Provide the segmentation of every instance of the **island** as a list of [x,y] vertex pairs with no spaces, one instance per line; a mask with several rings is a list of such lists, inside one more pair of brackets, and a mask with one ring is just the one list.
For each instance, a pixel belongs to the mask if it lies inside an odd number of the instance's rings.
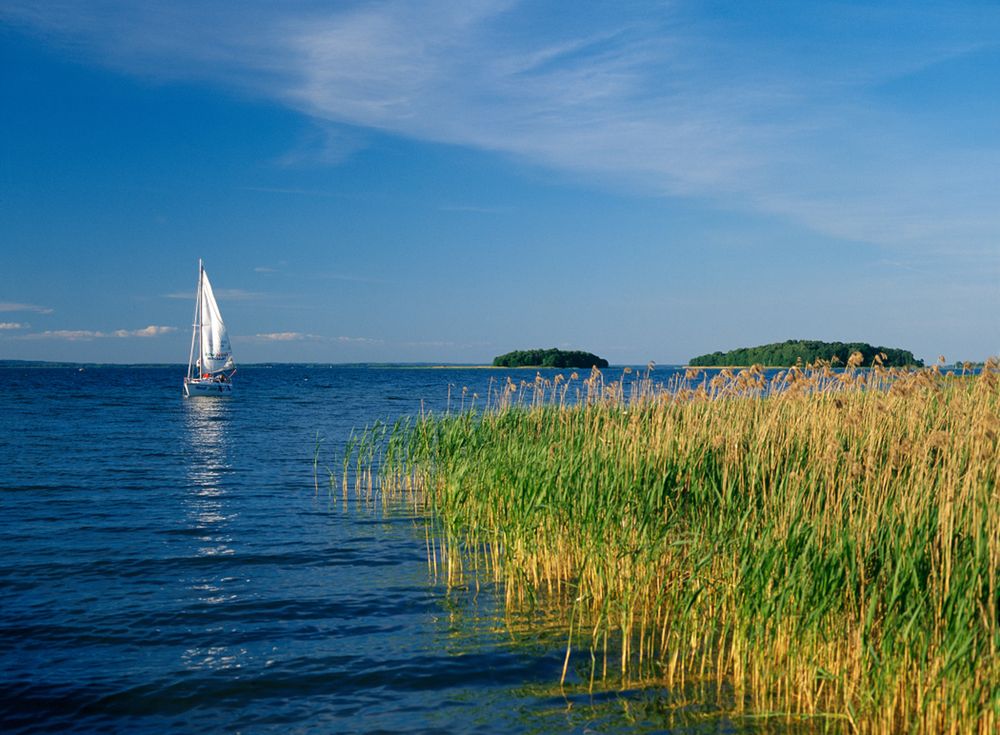
[[789,367],[799,362],[803,364],[815,363],[819,360],[828,361],[836,365],[846,365],[849,357],[855,352],[860,353],[863,359],[859,366],[872,366],[876,355],[884,355],[882,365],[889,367],[924,367],[923,361],[914,357],[911,351],[861,343],[826,342],[809,340],[789,340],[782,342],[703,355],[690,359],[689,365],[699,367],[748,366],[756,364],[769,367]]
[[593,367],[604,368],[608,367],[608,361],[589,352],[573,350],[568,351],[552,348],[514,351],[495,357],[493,361],[493,366],[514,368],[519,367],[571,368],[589,369]]

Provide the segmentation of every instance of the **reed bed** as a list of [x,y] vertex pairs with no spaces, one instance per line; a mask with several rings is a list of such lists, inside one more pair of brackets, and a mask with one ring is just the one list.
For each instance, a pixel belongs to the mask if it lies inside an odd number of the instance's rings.
[[991,361],[978,375],[882,369],[836,371],[824,363],[770,375],[761,370],[691,372],[667,385],[656,384],[651,369],[607,384],[600,373],[492,387],[483,408],[420,418],[367,432],[357,440],[366,461],[380,465],[375,481],[360,462],[356,482],[379,485],[384,498],[405,496],[434,519],[437,531],[428,534],[429,564],[453,583],[486,577],[499,583],[510,608],[535,604],[561,606],[568,629],[567,662],[583,660],[590,679],[656,680],[672,688],[709,685],[733,693],[734,707],[762,716],[818,718],[834,729],[874,732],[994,733],[1000,730],[1000,450],[1000,364]]

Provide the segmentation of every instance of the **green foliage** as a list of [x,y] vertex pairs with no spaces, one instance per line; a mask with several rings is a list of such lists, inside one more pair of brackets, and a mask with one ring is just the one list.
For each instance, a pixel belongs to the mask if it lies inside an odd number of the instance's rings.
[[514,351],[495,357],[492,364],[497,367],[535,367],[558,368],[576,368],[589,369],[593,367],[604,368],[608,367],[608,361],[591,353],[577,350],[568,351],[552,348]]
[[380,473],[382,491],[423,505],[435,520],[428,533],[429,563],[455,585],[470,585],[467,573],[501,582],[509,610],[537,609],[569,623],[567,652],[580,651],[581,678],[603,676],[620,662],[623,689],[634,674],[679,691],[687,681],[731,690],[738,710],[746,704],[759,716],[818,718],[816,731],[882,733],[997,732],[1000,698],[1000,592],[1000,507],[995,500],[1000,481],[1000,373],[989,364],[977,377],[951,377],[938,369],[846,371],[831,380],[825,369],[784,371],[761,391],[762,371],[720,372],[709,380],[697,370],[667,391],[641,385],[604,384],[599,372],[584,381],[576,402],[563,403],[563,380],[552,380],[549,403],[540,398],[545,378],[519,390],[509,379],[495,407],[480,413],[429,415],[393,431]]
[[784,342],[703,355],[691,359],[689,365],[701,367],[720,366],[749,366],[755,364],[778,367],[790,367],[800,361],[804,364],[814,363],[818,360],[831,361],[836,365],[845,366],[852,353],[859,352],[864,359],[860,366],[871,366],[875,357],[881,353],[885,355],[883,366],[891,367],[923,366],[923,361],[915,358],[911,351],[861,343],[826,342],[810,340],[789,340]]

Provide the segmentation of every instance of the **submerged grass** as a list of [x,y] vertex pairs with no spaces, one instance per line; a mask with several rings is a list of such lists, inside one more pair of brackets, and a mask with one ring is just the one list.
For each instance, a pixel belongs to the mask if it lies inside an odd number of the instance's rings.
[[731,692],[738,707],[765,717],[820,717],[833,727],[869,732],[997,732],[1000,727],[1000,451],[1000,376],[996,362],[974,376],[881,369],[834,372],[825,364],[768,376],[758,368],[707,374],[692,371],[669,386],[655,385],[650,370],[606,385],[600,373],[491,388],[487,408],[382,426],[357,438],[357,483],[373,483],[365,462],[380,464],[378,483],[384,496],[405,495],[428,510],[441,532],[427,538],[431,563],[453,582],[486,575],[500,584],[510,608],[539,604],[561,606],[570,629],[566,655],[584,659],[594,679],[655,680],[680,689],[695,682]]

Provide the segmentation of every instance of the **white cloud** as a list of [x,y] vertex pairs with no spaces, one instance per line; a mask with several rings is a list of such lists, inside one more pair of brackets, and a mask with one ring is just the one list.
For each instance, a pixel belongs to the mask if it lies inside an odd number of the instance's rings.
[[242,340],[265,342],[287,342],[298,341],[321,342],[356,343],[379,344],[382,340],[366,337],[338,336],[334,337],[291,331],[283,332],[259,333],[250,337],[238,337]]
[[267,298],[266,294],[248,291],[241,289],[215,289],[215,293],[220,300],[233,301],[252,301]]
[[26,303],[0,302],[0,312],[30,312],[42,314],[51,314],[55,311],[50,308]]
[[177,331],[177,327],[150,325],[144,328],[132,330],[119,329],[108,332],[99,330],[49,330],[21,335],[20,338],[34,340],[45,339],[79,341],[87,341],[95,339],[118,338],[146,338],[159,336]]
[[[267,294],[239,289],[224,289],[215,288],[214,292],[217,298],[221,301],[254,301],[268,298]],[[189,292],[174,292],[163,294],[164,298],[184,300],[193,300],[195,297],[195,291]]]
[[110,336],[107,333],[93,330],[47,330],[42,332],[23,335],[23,339],[50,339],[76,341],[88,341],[97,338],[102,338]]
[[0,322],[0,331],[5,330],[16,330],[25,329],[30,327],[30,325],[26,323],[16,322]]
[[[325,124],[318,121],[314,129],[289,151],[276,159],[275,164],[288,168],[295,168],[320,165],[336,165],[348,159],[355,153],[365,147],[367,142],[367,138],[355,129],[347,129],[339,125]],[[326,196],[343,196],[340,194],[322,193]],[[301,193],[286,188],[285,193]]]
[[[259,273],[268,274],[283,273],[287,265],[287,261],[281,260],[272,265],[265,265],[254,267],[254,272]],[[287,193],[283,190],[278,190],[255,187],[245,187],[244,190],[267,192],[271,192],[276,191],[280,193]]]
[[113,333],[115,337],[153,337],[171,333],[177,331],[177,327],[150,325],[144,328],[133,330],[117,330]]
[[[1000,219],[990,197],[1000,185],[1000,152],[995,145],[943,140],[879,101],[873,89],[981,49],[1000,35],[1000,11],[989,7],[885,5],[860,11],[837,4],[781,7],[788,34],[759,33],[768,21],[749,22],[703,17],[685,3],[609,7],[576,14],[542,4],[484,0],[478,2],[248,3],[226,6],[194,2],[148,3],[8,0],[0,16],[117,69],[158,78],[199,79],[279,101],[316,119],[317,135],[291,151],[282,163],[294,166],[311,157],[335,163],[365,141],[338,128],[373,129],[411,138],[498,152],[610,186],[623,186],[660,195],[698,197],[724,207],[774,215],[835,237],[924,250],[971,243],[993,248]],[[224,298],[259,298],[257,294],[233,291]]]
[[285,332],[259,333],[254,335],[253,339],[264,341],[276,341],[280,342],[297,341],[312,340],[316,339],[316,335],[311,335],[298,332],[287,331]]

